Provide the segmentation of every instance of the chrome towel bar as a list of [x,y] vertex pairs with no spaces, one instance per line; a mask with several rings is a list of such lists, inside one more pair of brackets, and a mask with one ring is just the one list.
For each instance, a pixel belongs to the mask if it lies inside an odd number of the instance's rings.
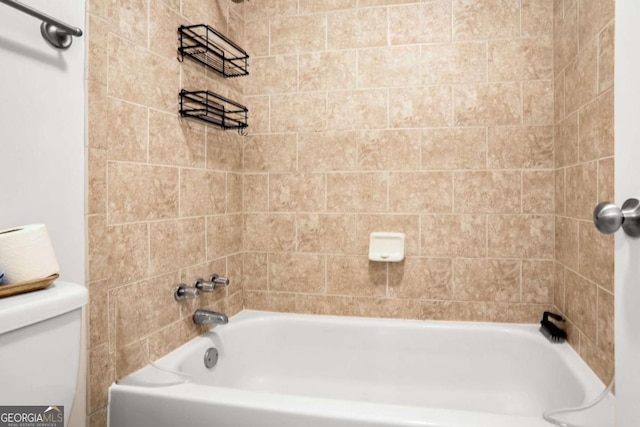
[[0,0],[0,3],[3,3],[24,13],[39,19],[43,21],[40,28],[42,36],[49,44],[55,48],[62,50],[68,49],[72,43],[72,36],[78,37],[82,36],[83,32],[80,28],[74,27],[52,17],[15,0]]

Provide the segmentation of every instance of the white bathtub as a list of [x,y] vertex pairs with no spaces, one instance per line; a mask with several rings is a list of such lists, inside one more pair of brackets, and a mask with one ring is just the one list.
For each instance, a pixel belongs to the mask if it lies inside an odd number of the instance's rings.
[[[191,380],[161,371],[150,365],[110,387],[109,427],[302,427],[406,426],[487,427],[547,427],[541,416],[542,412],[556,408],[580,405],[599,394],[605,386],[567,344],[550,344],[538,331],[537,325],[492,324],[347,318],[244,311],[231,319],[228,325],[220,326],[181,347],[156,363],[159,367],[185,373]],[[614,397],[608,396],[595,410],[583,417],[591,426],[608,427]],[[211,370],[204,367],[204,353],[210,346],[219,350],[219,363]]]

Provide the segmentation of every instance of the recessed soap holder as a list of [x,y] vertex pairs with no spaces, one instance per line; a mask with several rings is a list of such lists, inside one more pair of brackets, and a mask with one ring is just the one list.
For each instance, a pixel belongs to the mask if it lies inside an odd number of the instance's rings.
[[369,249],[369,260],[381,262],[400,262],[404,260],[405,256],[405,234],[397,232],[372,232],[370,236]]

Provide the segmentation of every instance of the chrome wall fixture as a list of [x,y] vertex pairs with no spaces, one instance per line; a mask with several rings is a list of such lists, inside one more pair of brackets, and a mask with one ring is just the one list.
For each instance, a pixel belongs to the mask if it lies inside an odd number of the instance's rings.
[[596,206],[593,215],[593,220],[596,227],[602,234],[612,234],[622,228],[627,235],[631,237],[640,237],[640,201],[632,198],[625,201],[620,209],[615,204],[608,202],[601,203]]
[[0,2],[43,21],[40,27],[41,34],[45,41],[55,48],[61,50],[67,50],[71,45],[73,40],[73,36],[78,37],[82,36],[83,32],[80,28],[74,27],[28,6],[16,0],[0,0]]
[[214,274],[210,276],[208,282],[201,278],[196,279],[194,283],[194,287],[201,291],[208,292],[212,292],[217,289],[225,287],[229,285],[230,281],[228,278]]

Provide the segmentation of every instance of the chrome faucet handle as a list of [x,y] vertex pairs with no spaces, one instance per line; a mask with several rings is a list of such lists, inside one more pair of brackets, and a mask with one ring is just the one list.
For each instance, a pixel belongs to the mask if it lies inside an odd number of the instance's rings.
[[194,299],[198,297],[200,293],[199,289],[195,287],[190,287],[185,284],[179,284],[176,288],[174,296],[177,301],[182,301]]
[[208,282],[201,278],[197,278],[194,282],[194,283],[193,287],[201,291],[206,292],[211,292],[215,290],[215,286],[212,281]]
[[210,282],[213,283],[214,288],[226,287],[230,284],[230,280],[228,278],[215,274],[210,277]]

